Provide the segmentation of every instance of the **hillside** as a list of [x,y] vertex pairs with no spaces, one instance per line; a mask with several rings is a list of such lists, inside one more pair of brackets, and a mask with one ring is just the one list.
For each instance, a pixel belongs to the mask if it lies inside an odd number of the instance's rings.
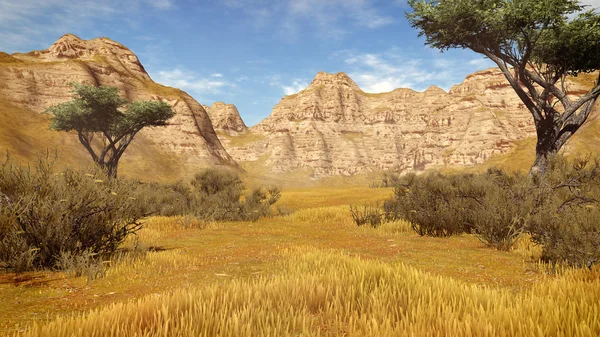
[[71,99],[69,83],[76,82],[87,84],[117,86],[128,100],[164,100],[172,106],[176,114],[167,127],[146,129],[141,132],[122,158],[120,171],[125,176],[147,180],[172,181],[192,174],[202,167],[214,165],[237,166],[222,146],[203,107],[190,96],[181,90],[160,85],[152,81],[135,54],[125,47],[107,38],[100,38],[86,41],[67,33],[46,50],[12,55],[0,54],[0,152],[10,152],[18,160],[30,160],[38,153],[47,151],[58,152],[60,165],[90,163],[90,159],[77,140],[75,134],[58,133],[48,130],[49,117],[41,114],[49,106]]

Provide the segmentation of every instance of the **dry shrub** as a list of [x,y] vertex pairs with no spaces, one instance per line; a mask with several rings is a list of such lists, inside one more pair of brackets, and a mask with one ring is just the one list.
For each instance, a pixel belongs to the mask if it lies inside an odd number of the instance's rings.
[[351,205],[350,210],[354,223],[358,226],[369,225],[374,228],[377,228],[385,222],[385,215],[380,206],[378,205],[368,205],[366,204],[361,207]]
[[2,236],[0,243],[0,260],[4,268],[19,272],[33,269],[59,267],[61,256],[81,256],[85,254],[99,258],[113,254],[124,239],[141,228],[140,219],[148,214],[149,210],[142,200],[136,198],[137,182],[109,179],[100,169],[80,170],[68,169],[62,172],[55,172],[54,161],[41,157],[27,167],[19,166],[9,159],[0,167],[0,228]]
[[600,226],[597,220],[600,216],[600,163],[587,157],[570,161],[558,156],[550,160],[547,172],[525,176],[507,173],[499,169],[491,169],[482,174],[461,174],[445,175],[434,173],[419,176],[410,174],[398,179],[393,199],[386,201],[384,207],[388,219],[404,219],[410,221],[413,229],[420,235],[447,236],[468,232],[475,234],[486,245],[501,250],[511,250],[523,232],[529,232],[534,243],[542,245],[542,260],[553,263],[564,262],[573,266],[590,266],[600,260]]
[[535,189],[533,196],[535,208],[527,227],[533,241],[542,245],[542,260],[549,262],[565,262],[569,265],[590,267],[600,260],[600,225],[598,221],[600,217],[600,166],[598,160],[592,160],[588,157],[577,158],[572,162],[568,162],[564,159],[557,157],[550,161],[548,170],[544,176],[535,175],[531,178]]
[[280,188],[273,186],[264,186],[253,189],[249,194],[244,195],[245,186],[237,174],[226,170],[208,169],[195,176],[191,183],[190,194],[190,211],[198,218],[215,221],[256,221],[261,217],[267,216],[271,214],[271,206],[279,200],[280,196]]
[[457,197],[458,176],[445,176],[437,173],[420,176],[409,174],[401,178],[396,185],[393,198],[384,202],[384,210],[388,220],[404,219],[410,222],[414,231],[421,235],[444,237],[471,231],[467,219],[468,206],[472,201]]

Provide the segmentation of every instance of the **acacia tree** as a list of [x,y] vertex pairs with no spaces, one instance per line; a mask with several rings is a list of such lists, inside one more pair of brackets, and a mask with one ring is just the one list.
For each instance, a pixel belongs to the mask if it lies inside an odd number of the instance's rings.
[[[592,11],[582,12],[585,8],[575,0],[408,0],[414,12],[406,14],[411,26],[420,30],[419,36],[426,36],[426,44],[443,51],[453,48],[465,48],[484,55],[497,64],[512,87],[533,117],[537,133],[536,156],[532,171],[546,171],[548,157],[559,151],[566,142],[581,126],[587,119],[600,93],[600,74],[590,90],[578,98],[568,97],[567,76],[575,76],[583,72],[590,73],[600,69],[600,15]],[[568,19],[578,13],[576,17]]]
[[53,114],[50,128],[57,131],[76,131],[79,140],[89,153],[95,162],[103,168],[110,177],[116,177],[119,160],[137,133],[146,126],[165,126],[167,120],[174,116],[174,111],[167,103],[160,101],[129,102],[119,96],[118,88],[105,86],[88,86],[75,83],[71,85],[73,89],[74,97],[71,101],[59,104],[48,108],[45,112]]

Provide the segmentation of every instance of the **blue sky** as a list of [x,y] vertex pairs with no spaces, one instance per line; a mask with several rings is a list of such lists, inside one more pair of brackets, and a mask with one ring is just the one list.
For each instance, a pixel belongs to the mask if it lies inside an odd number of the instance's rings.
[[[292,94],[307,87],[318,71],[345,72],[366,92],[386,92],[403,86],[421,91],[434,84],[446,90],[460,82],[470,73],[493,66],[491,62],[470,51],[456,50],[440,53],[425,46],[415,30],[408,25],[404,13],[409,10],[405,0],[170,0],[16,0],[0,0],[0,51],[11,53],[47,48],[64,33],[72,33],[84,39],[105,36],[123,44],[136,53],[150,75],[156,82],[185,90],[203,104],[210,105],[217,100],[235,104],[247,125],[253,125],[269,115],[273,107],[285,94]],[[588,0],[588,4],[600,7],[600,0]]]

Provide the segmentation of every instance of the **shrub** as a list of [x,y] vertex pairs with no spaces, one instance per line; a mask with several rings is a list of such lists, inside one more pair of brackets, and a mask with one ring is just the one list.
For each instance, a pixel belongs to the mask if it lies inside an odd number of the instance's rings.
[[109,178],[99,169],[80,171],[69,169],[59,173],[54,171],[54,161],[40,157],[30,167],[23,167],[15,164],[10,159],[0,166],[0,229],[3,235],[0,241],[0,260],[4,267],[18,272],[32,269],[56,267],[61,255],[81,256],[83,254],[92,254],[97,258],[113,254],[124,239],[141,228],[140,219],[150,213],[145,204],[136,197],[137,183]]
[[533,196],[535,207],[527,228],[534,242],[542,245],[542,260],[553,263],[564,262],[573,266],[590,266],[600,260],[600,225],[598,221],[600,217],[600,166],[597,160],[591,161],[589,157],[585,158],[576,158],[571,164],[563,158],[557,157],[550,161],[547,173],[543,176],[534,175],[532,181],[536,191]]
[[271,215],[270,206],[277,202],[280,197],[280,188],[272,186],[268,187],[263,186],[252,190],[247,196],[243,194],[245,187],[238,175],[230,171],[213,169],[208,169],[195,176],[191,183],[190,196],[190,211],[196,216],[203,219],[218,221],[255,221],[264,216]]
[[521,234],[528,231],[533,242],[542,245],[542,260],[553,263],[564,262],[572,266],[589,266],[600,260],[600,225],[597,220],[600,216],[600,163],[586,158],[577,158],[570,162],[558,156],[550,160],[547,172],[543,175],[535,174],[524,176],[517,174],[510,174],[498,169],[491,169],[482,174],[464,174],[444,175],[435,173],[419,176],[412,174],[406,175],[398,181],[393,198],[383,203],[387,219],[406,219],[419,235],[446,236],[467,232],[473,233],[486,245],[502,250],[509,250],[518,241]]
[[379,227],[385,220],[385,215],[379,206],[380,205],[372,206],[364,204],[362,207],[350,205],[350,210],[354,223],[358,226],[362,226],[367,224],[374,228]]
[[438,173],[421,176],[409,174],[401,178],[395,188],[393,198],[384,202],[384,209],[387,220],[393,220],[404,219],[410,222],[414,231],[420,235],[439,236],[444,237],[471,231],[466,216],[470,202],[457,197],[457,180],[452,177],[446,177]]
[[485,244],[496,249],[509,251],[518,240],[523,231],[531,210],[530,200],[528,199],[531,189],[528,178],[518,175],[510,175],[501,170],[491,169],[484,174],[470,176],[466,179],[462,179],[458,187],[457,197],[464,200],[467,210],[465,216],[474,234]]

